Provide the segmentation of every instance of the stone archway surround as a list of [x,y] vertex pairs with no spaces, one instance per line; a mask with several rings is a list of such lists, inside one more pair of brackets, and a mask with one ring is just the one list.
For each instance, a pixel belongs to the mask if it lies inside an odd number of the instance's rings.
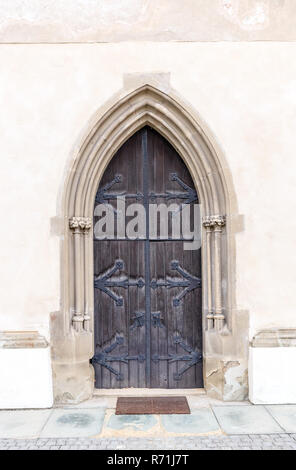
[[[242,399],[246,393],[246,367],[245,348],[241,346],[241,339],[246,333],[237,325],[235,311],[234,274],[234,239],[232,227],[236,212],[235,199],[230,177],[222,156],[209,132],[199,118],[190,111],[171,93],[166,93],[150,85],[146,84],[127,93],[113,104],[94,124],[84,140],[76,156],[66,184],[63,202],[64,236],[62,242],[62,311],[52,315],[51,329],[52,333],[52,356],[55,400],[59,403],[76,403],[90,397],[93,392],[93,370],[88,360],[93,356],[93,253],[92,218],[95,195],[101,178],[112,157],[127,139],[143,126],[149,125],[165,137],[175,148],[189,169],[202,205],[204,231],[202,245],[203,289],[204,369],[205,389],[213,396],[223,399]],[[227,374],[232,367],[237,369],[233,375],[234,384],[227,383]]]

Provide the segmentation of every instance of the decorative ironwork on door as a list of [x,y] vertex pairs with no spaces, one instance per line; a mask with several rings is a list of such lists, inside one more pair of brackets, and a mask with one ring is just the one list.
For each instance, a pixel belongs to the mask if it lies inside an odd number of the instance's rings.
[[118,196],[124,196],[125,200],[140,202],[145,206],[146,237],[140,240],[118,239],[94,240],[95,260],[94,270],[95,306],[95,325],[96,347],[92,361],[96,372],[96,386],[101,387],[123,386],[154,387],[202,387],[201,281],[201,271],[200,252],[185,253],[182,246],[184,240],[181,236],[178,240],[158,237],[151,239],[149,229],[149,204],[158,202],[169,204],[172,200],[180,206],[194,204],[198,198],[188,171],[175,150],[160,136],[148,128],[144,128],[129,140],[113,159],[106,172],[96,195],[95,204],[107,204],[112,207],[115,218],[118,217],[116,203]]

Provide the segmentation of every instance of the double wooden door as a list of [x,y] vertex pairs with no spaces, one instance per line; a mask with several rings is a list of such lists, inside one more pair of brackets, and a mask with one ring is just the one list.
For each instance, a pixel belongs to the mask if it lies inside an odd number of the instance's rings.
[[[189,205],[191,209],[197,202],[197,195],[189,171],[175,149],[160,135],[149,127],[145,127],[132,136],[118,151],[105,171],[96,195],[94,218],[94,290],[95,312],[95,352],[92,362],[95,369],[95,383],[97,388],[149,387],[154,388],[194,388],[203,386],[202,369],[202,314],[201,291],[201,249],[184,250],[184,240],[181,233],[173,232],[174,216],[178,221],[181,204]],[[168,215],[168,223],[160,217],[156,226],[151,230],[152,220],[148,210],[153,204],[174,205]],[[145,207],[135,224],[135,216],[139,215],[132,203]],[[168,229],[161,232],[160,221]],[[98,227],[105,230],[105,234],[98,232]],[[138,231],[138,235],[130,236],[130,227],[133,234]],[[102,216],[107,221],[104,226]]]

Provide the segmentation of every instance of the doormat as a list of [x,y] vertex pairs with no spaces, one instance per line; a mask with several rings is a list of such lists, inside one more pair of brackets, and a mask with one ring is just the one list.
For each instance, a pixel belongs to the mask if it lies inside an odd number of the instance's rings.
[[186,397],[173,397],[119,397],[117,400],[116,411],[115,415],[148,414],[190,414],[190,409]]

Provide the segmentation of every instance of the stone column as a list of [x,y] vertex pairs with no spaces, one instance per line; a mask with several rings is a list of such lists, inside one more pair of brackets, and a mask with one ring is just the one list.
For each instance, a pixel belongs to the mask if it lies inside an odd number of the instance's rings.
[[[207,322],[208,330],[213,328],[218,331],[222,329],[224,324],[225,318],[223,314],[222,299],[221,270],[221,233],[225,223],[225,217],[220,215],[215,215],[211,216],[206,216],[203,220],[203,224],[206,229],[206,241],[207,263],[207,301],[208,305]],[[214,289],[212,289],[212,284],[213,282]]]
[[215,304],[214,325],[215,329],[219,331],[223,327],[225,319],[224,315],[222,313],[222,295],[221,272],[221,236],[222,228],[225,224],[225,217],[217,215],[213,217],[214,245],[214,274],[215,296]]
[[211,254],[211,234],[212,230],[210,218],[206,216],[203,221],[203,224],[206,230],[206,261],[207,283],[207,294],[206,298],[207,302],[207,329],[209,330],[214,327],[214,319],[212,303],[212,277]]
[[72,322],[74,329],[78,332],[82,331],[84,327],[88,330],[89,316],[85,314],[84,301],[85,301],[83,293],[84,291],[83,265],[84,261],[83,257],[84,253],[84,243],[83,236],[86,235],[91,227],[91,219],[88,217],[73,216],[69,221],[69,226],[73,233],[74,239],[74,247],[75,279],[74,287],[75,289],[75,299],[74,314],[72,318]]

